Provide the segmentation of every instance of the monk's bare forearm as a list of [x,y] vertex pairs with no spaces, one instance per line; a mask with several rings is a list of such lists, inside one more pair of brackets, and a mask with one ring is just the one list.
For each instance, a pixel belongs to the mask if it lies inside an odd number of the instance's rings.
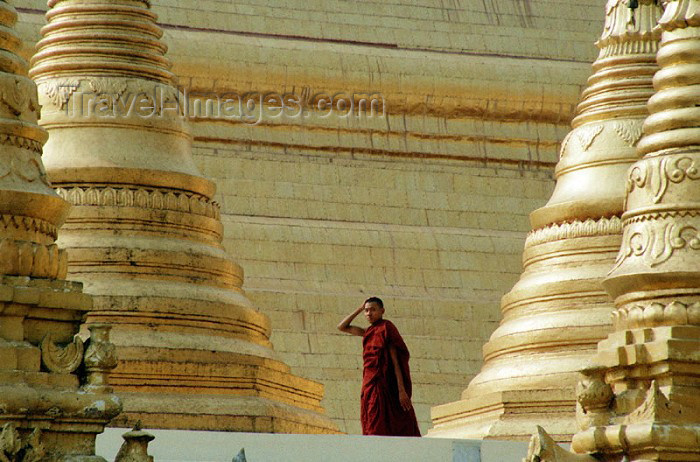
[[344,318],[337,326],[338,330],[354,335],[358,335],[360,336],[364,334],[364,329],[356,326],[352,326],[351,323],[364,308],[364,303],[354,311]]

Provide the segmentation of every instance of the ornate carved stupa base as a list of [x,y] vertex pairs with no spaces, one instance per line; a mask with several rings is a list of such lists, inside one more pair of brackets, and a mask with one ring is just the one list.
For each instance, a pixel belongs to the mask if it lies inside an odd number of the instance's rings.
[[526,439],[544,419],[555,440],[569,440],[576,430],[574,391],[579,371],[588,365],[598,342],[609,332],[612,301],[600,285],[615,260],[621,241],[621,217],[625,192],[624,179],[629,166],[638,158],[635,149],[646,112],[646,101],[653,92],[651,77],[657,69],[655,61],[658,34],[652,31],[661,10],[654,0],[639,0],[633,8],[627,0],[611,0],[607,2],[605,27],[598,44],[600,53],[572,124],[573,129],[562,142],[561,157],[556,169],[556,186],[548,205],[530,214],[533,228],[527,239],[523,256],[524,271],[520,280],[502,300],[502,322],[484,348],[484,364],[481,371],[471,382],[459,401],[432,408],[433,427],[429,436],[470,438]]
[[[643,157],[629,171],[625,212],[623,216],[623,240],[617,260],[604,284],[606,289],[615,299],[613,318],[614,332],[598,345],[598,352],[579,385],[577,394],[580,431],[573,437],[572,448],[577,454],[594,456],[595,460],[640,462],[653,461],[700,461],[700,110],[697,106],[700,77],[700,2],[695,0],[673,0],[666,3],[658,28],[663,31],[657,57],[660,69],[654,77],[656,93],[648,100],[649,115],[644,124],[644,135],[637,148]],[[565,460],[542,456],[532,449],[528,460],[546,461]]]
[[[39,107],[35,85],[27,76],[27,63],[16,54],[22,44],[14,30],[17,14],[13,7],[0,0],[0,47],[3,51],[0,63],[0,427],[0,460],[100,462],[105,460],[94,455],[95,437],[120,410],[121,403],[106,384],[105,375],[115,360],[110,351],[106,326],[96,328],[87,347],[76,335],[85,312],[92,307],[92,299],[83,293],[81,283],[66,281],[67,254],[55,244],[58,229],[68,214],[70,206],[50,188],[41,159],[42,147],[47,138],[46,132],[37,125]],[[81,385],[76,371],[82,367],[87,375],[87,382]]]
[[293,375],[271,348],[269,318],[255,309],[242,291],[243,271],[223,250],[219,207],[212,199],[216,187],[197,172],[191,153],[191,140],[184,127],[181,95],[176,91],[155,17],[145,0],[51,0],[31,74],[39,86],[43,125],[52,135],[44,154],[48,173],[59,194],[74,205],[60,243],[70,249],[69,274],[85,284],[86,291],[95,296],[94,307],[87,316],[87,324],[110,322],[120,361],[110,380],[124,402],[124,414],[114,423],[126,427],[141,419],[144,427],[265,432],[333,433],[338,431],[320,406],[324,386]]

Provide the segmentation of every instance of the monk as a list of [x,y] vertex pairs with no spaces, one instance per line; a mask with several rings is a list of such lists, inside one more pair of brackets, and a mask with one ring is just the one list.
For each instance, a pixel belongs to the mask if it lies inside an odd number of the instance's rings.
[[[394,324],[382,318],[385,312],[382,300],[376,297],[371,297],[338,324],[339,331],[363,337],[363,375],[361,397],[361,421],[363,435],[406,436],[421,436],[411,401],[412,390],[409,367],[409,352],[407,347]],[[366,329],[350,324],[361,311],[371,325]]]

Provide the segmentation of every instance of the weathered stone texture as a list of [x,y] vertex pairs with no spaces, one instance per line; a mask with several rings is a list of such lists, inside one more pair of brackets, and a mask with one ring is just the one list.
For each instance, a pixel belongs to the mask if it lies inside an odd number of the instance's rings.
[[[352,2],[311,0],[263,1],[153,1],[180,85],[194,91],[232,92],[265,91],[304,93],[377,92],[384,96],[386,118],[322,118],[312,112],[304,119],[265,120],[256,126],[234,121],[193,120],[195,159],[203,175],[216,181],[227,250],[246,271],[245,289],[256,306],[271,317],[275,349],[296,373],[325,384],[324,408],[345,432],[359,433],[360,343],[335,331],[338,320],[370,295],[381,295],[387,303],[387,316],[397,323],[411,350],[417,414],[424,433],[430,425],[429,407],[456,399],[481,364],[481,347],[499,321],[499,297],[512,286],[521,271],[520,258],[530,211],[544,204],[552,190],[551,172],[557,159],[558,141],[564,136],[594,56],[593,46],[602,20],[599,2],[534,1],[442,2],[408,0]],[[21,32],[27,41],[36,41],[43,19],[44,0],[27,0],[23,6]]]

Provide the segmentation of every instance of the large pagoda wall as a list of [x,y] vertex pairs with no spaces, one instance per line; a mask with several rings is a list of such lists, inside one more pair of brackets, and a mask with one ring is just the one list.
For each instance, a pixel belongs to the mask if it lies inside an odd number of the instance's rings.
[[[521,272],[520,260],[530,212],[544,204],[551,195],[559,142],[564,135],[590,67],[602,18],[599,2],[589,0],[572,9],[569,2],[525,0],[451,1],[387,0],[362,1],[322,0],[278,0],[200,1],[153,0],[180,86],[196,92],[377,92],[384,97],[387,117],[345,119],[340,117],[267,120],[255,125],[228,120],[195,120],[191,123],[196,161],[202,173],[217,183],[227,250],[245,269],[247,296],[272,319],[274,347],[296,374],[325,384],[324,408],[344,432],[359,433],[360,341],[334,329],[339,320],[371,294],[385,298],[388,317],[396,323],[411,348],[415,406],[423,433],[430,427],[429,407],[456,399],[482,363],[481,348],[499,321],[499,298],[512,287]],[[45,0],[22,0],[19,32],[28,44],[35,44],[44,21]]]

